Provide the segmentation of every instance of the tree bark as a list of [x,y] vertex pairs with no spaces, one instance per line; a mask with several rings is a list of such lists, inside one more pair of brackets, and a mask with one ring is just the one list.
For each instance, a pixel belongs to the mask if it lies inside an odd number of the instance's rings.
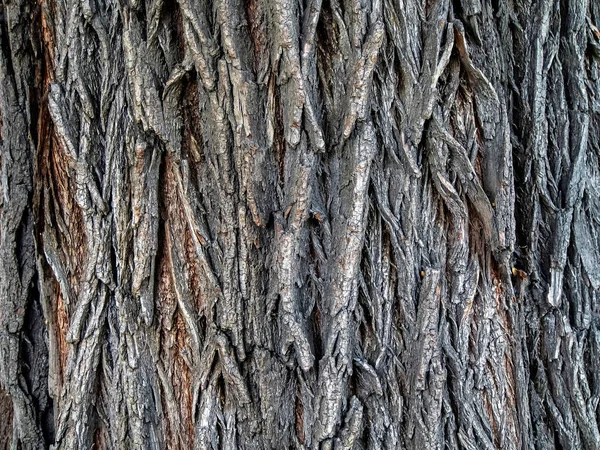
[[600,2],[593,0],[104,0],[3,0],[0,12],[0,447],[15,449],[506,449],[600,449]]

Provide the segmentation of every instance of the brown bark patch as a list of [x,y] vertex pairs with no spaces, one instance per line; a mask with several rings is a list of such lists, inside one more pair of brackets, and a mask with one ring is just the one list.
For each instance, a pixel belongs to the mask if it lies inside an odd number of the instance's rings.
[[[490,424],[494,443],[496,446],[499,442],[499,432],[498,425],[496,422],[491,401],[488,394],[485,388],[482,392],[482,395],[484,402],[488,419]],[[488,362],[488,368],[490,372],[490,376],[494,376],[491,373],[491,369]]]
[[254,64],[254,73],[259,72],[259,64],[269,58],[269,32],[267,24],[267,20],[260,0],[245,0],[244,5],[247,21],[249,26],[250,34],[255,57],[253,58]]
[[286,147],[283,123],[283,112],[279,89],[276,86],[276,77],[272,75],[269,82],[269,92],[273,97],[274,107],[273,128],[274,132],[273,149],[275,158],[279,171],[279,182],[283,184],[285,169],[285,159]]
[[[76,293],[80,275],[86,256],[82,250],[86,246],[81,213],[75,202],[74,187],[70,180],[68,163],[49,112],[48,99],[49,86],[54,80],[55,45],[52,25],[48,20],[55,14],[56,6],[54,0],[36,0],[31,30],[41,43],[40,47],[41,57],[39,62],[35,67],[35,75],[31,99],[32,124],[36,127],[32,132],[37,147],[34,177],[34,189],[33,208],[35,212],[35,226],[38,248],[42,249],[44,245],[42,237],[44,230],[48,230],[56,237],[57,255],[66,273],[68,280]],[[68,350],[66,336],[69,324],[69,315],[58,280],[54,280],[54,298],[50,298],[51,312],[55,317],[56,328],[48,331],[56,333],[59,355],[61,381],[65,370]],[[43,265],[45,276],[53,277],[54,275],[48,264]]]
[[174,368],[173,385],[176,397],[180,406],[181,422],[180,426],[181,438],[181,442],[184,448],[192,448],[191,444],[194,434],[194,423],[192,415],[192,375],[190,369],[182,356],[182,352],[188,351],[189,347],[187,344],[187,333],[184,322],[180,314],[178,314],[177,319],[176,346],[176,350],[174,362]]
[[[201,138],[201,122],[199,104],[198,84],[196,73],[192,71],[182,82],[182,97],[183,101],[182,110],[183,120],[184,126],[183,135],[182,156],[191,160],[198,164],[204,164],[204,156],[201,146],[203,141]],[[195,165],[190,163],[190,167],[193,169]]]
[[13,423],[13,407],[11,398],[4,390],[0,388],[0,418],[2,418],[0,421],[0,449],[4,450],[4,449],[8,450],[10,447],[12,435]]
[[61,381],[63,378],[67,362],[68,347],[66,337],[69,326],[69,320],[62,295],[60,293],[60,288],[57,281],[55,291],[57,293],[56,300],[56,319],[57,328],[56,328],[59,353],[60,371]]
[[304,410],[303,406],[302,401],[299,395],[296,398],[295,416],[296,418],[296,433],[298,437],[299,442],[304,445],[305,444],[304,423]]
[[[179,169],[171,157],[166,155],[160,182],[162,189],[160,195],[161,200],[162,222],[159,233],[158,272],[158,296],[157,311],[161,325],[160,336],[160,358],[169,372],[168,377],[176,400],[180,423],[167,423],[166,447],[170,449],[191,448],[194,434],[194,425],[192,413],[192,373],[189,366],[189,359],[185,354],[190,355],[189,337],[185,321],[178,309],[178,301],[170,265],[171,244],[167,233],[172,233],[179,241],[179,247],[184,250],[180,256],[183,260],[185,273],[180,275],[186,278],[191,299],[197,298],[201,279],[196,262],[195,250],[190,247],[192,241],[183,209],[182,200],[179,196],[175,172]],[[161,400],[166,407],[168,400],[163,396]]]
[[194,305],[201,311],[205,303],[205,292],[203,280],[205,280],[201,273],[201,269],[199,266],[195,245],[191,235],[191,231],[188,227],[185,231],[185,249],[186,267],[188,274],[188,284]]
[[158,300],[157,305],[157,311],[162,332],[168,334],[172,329],[177,302],[173,288],[168,261],[167,249],[165,244],[164,231],[164,227],[161,227],[159,234],[159,251],[157,257],[158,286],[157,293]]

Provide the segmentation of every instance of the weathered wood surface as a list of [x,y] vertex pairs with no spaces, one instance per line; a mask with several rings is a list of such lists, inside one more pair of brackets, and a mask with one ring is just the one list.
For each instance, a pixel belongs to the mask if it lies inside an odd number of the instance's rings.
[[3,0],[0,16],[0,445],[13,449],[399,449],[600,449],[600,2],[593,0],[305,0]]

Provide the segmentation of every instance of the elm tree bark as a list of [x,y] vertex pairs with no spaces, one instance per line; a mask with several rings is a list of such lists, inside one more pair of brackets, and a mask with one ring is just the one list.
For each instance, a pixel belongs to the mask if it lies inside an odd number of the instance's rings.
[[600,449],[600,2],[584,0],[2,0],[0,14],[0,447],[15,449],[537,449]]

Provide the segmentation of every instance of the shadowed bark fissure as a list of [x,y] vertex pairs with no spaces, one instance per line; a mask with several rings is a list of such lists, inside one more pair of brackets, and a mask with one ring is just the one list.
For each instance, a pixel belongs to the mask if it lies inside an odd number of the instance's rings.
[[2,0],[0,16],[0,447],[16,449],[191,449],[501,449],[600,448],[600,3],[594,1],[360,0]]

